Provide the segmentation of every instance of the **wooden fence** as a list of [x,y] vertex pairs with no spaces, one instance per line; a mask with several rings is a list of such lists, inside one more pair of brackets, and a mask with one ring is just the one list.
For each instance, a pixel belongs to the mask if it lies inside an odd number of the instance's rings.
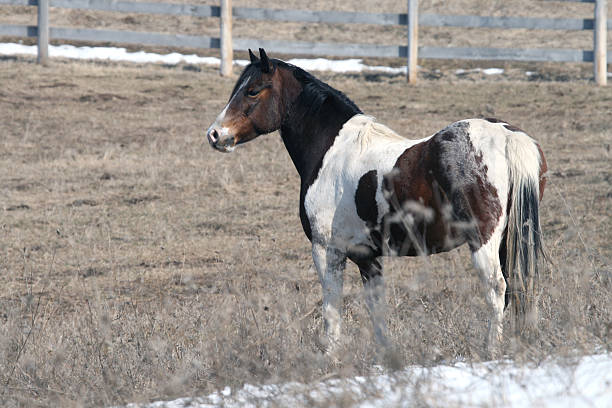
[[[594,3],[594,19],[563,18],[563,19],[424,14],[418,16],[418,0],[407,0],[407,13],[372,13],[329,11],[286,10],[237,7],[231,7],[231,0],[221,0],[221,6],[137,2],[108,0],[0,0],[0,4],[38,6],[38,26],[10,25],[0,25],[0,36],[38,37],[38,59],[41,64],[47,63],[49,38],[69,40],[139,44],[175,47],[204,48],[221,48],[221,74],[231,75],[232,51],[262,47],[278,53],[356,57],[398,57],[407,59],[409,82],[416,82],[417,58],[486,60],[574,62],[593,62],[595,82],[605,86],[607,79],[607,64],[612,62],[611,56],[607,55],[606,39],[608,27],[612,27],[612,20],[606,20],[606,0],[555,0]],[[418,29],[419,25],[435,27],[458,27],[506,29],[593,30],[594,50],[558,49],[539,49],[444,47],[418,46]],[[407,27],[407,45],[350,44],[232,38],[232,19],[244,19],[314,23],[324,23],[398,25]],[[49,27],[48,6],[53,7],[135,13],[182,15],[220,18],[220,38],[213,37],[126,31]]]

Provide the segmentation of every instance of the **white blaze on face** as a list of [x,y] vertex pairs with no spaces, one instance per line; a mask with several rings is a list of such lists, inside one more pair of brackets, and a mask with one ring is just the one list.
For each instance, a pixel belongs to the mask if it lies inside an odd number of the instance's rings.
[[251,77],[249,76],[242,82],[230,100],[219,115],[217,117],[215,121],[207,130],[207,135],[211,133],[212,130],[216,130],[217,138],[213,145],[217,150],[228,152],[235,150],[235,144],[234,135],[229,127],[222,125],[225,121],[227,112],[236,97],[240,94],[242,90],[250,81]]
[[219,132],[221,140],[222,140],[229,135],[229,128],[221,126],[225,120],[225,117],[230,105],[231,105],[235,98],[240,94],[242,89],[250,82],[251,76],[249,76],[242,82],[237,90],[234,95],[227,104],[223,110],[217,117],[214,123],[210,126],[209,130],[214,128]]

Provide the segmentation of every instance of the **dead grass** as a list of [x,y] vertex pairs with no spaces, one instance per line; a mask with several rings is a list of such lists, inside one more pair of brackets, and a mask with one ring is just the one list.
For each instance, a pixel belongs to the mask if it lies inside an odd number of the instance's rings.
[[[104,405],[207,393],[227,385],[286,380],[307,381],[370,372],[374,363],[384,361],[390,366],[481,360],[486,314],[478,280],[465,249],[432,258],[387,260],[389,322],[396,349],[390,356],[377,356],[363,302],[358,271],[350,265],[346,273],[345,354],[340,364],[333,365],[319,352],[320,286],[311,265],[309,245],[300,227],[298,212],[298,177],[277,134],[263,137],[225,156],[204,145],[204,131],[221,109],[234,82],[218,76],[216,68],[79,62],[54,60],[49,68],[38,67],[32,59],[6,57],[0,60],[0,283],[0,396],[1,406]],[[612,91],[587,82],[589,66],[538,67],[542,81],[530,81],[518,71],[484,80],[478,73],[457,77],[449,65],[439,64],[423,70],[423,81],[409,88],[401,76],[320,74],[321,78],[345,92],[365,111],[409,138],[433,133],[453,120],[477,116],[498,116],[526,130],[540,141],[550,163],[549,181],[541,212],[545,241],[553,263],[543,271],[540,327],[529,345],[508,337],[504,344],[510,358],[535,362],[550,356],[609,351],[612,315],[610,307],[612,204],[609,113]],[[549,81],[561,75],[572,82]]]

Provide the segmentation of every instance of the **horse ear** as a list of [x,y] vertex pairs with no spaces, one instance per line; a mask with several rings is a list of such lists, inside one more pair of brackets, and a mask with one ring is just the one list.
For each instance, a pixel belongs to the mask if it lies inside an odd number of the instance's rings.
[[255,56],[250,48],[248,49],[250,60],[251,63],[255,63],[259,61],[259,59]]
[[262,72],[267,73],[271,72],[270,71],[270,65],[269,60],[263,48],[259,48],[260,57],[261,61],[261,68]]

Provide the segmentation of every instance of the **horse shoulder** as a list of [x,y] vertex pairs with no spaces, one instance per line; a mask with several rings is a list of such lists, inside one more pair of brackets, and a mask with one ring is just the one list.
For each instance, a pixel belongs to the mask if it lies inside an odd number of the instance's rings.
[[359,241],[365,239],[367,229],[379,221],[380,217],[388,208],[383,197],[382,188],[383,178],[392,168],[398,155],[405,150],[408,140],[385,138],[378,141],[369,141],[365,149],[361,139],[360,129],[347,127],[340,134],[324,157],[321,168],[314,182],[309,186],[304,198],[304,207],[313,235],[323,239],[331,239],[332,234],[349,241]]

